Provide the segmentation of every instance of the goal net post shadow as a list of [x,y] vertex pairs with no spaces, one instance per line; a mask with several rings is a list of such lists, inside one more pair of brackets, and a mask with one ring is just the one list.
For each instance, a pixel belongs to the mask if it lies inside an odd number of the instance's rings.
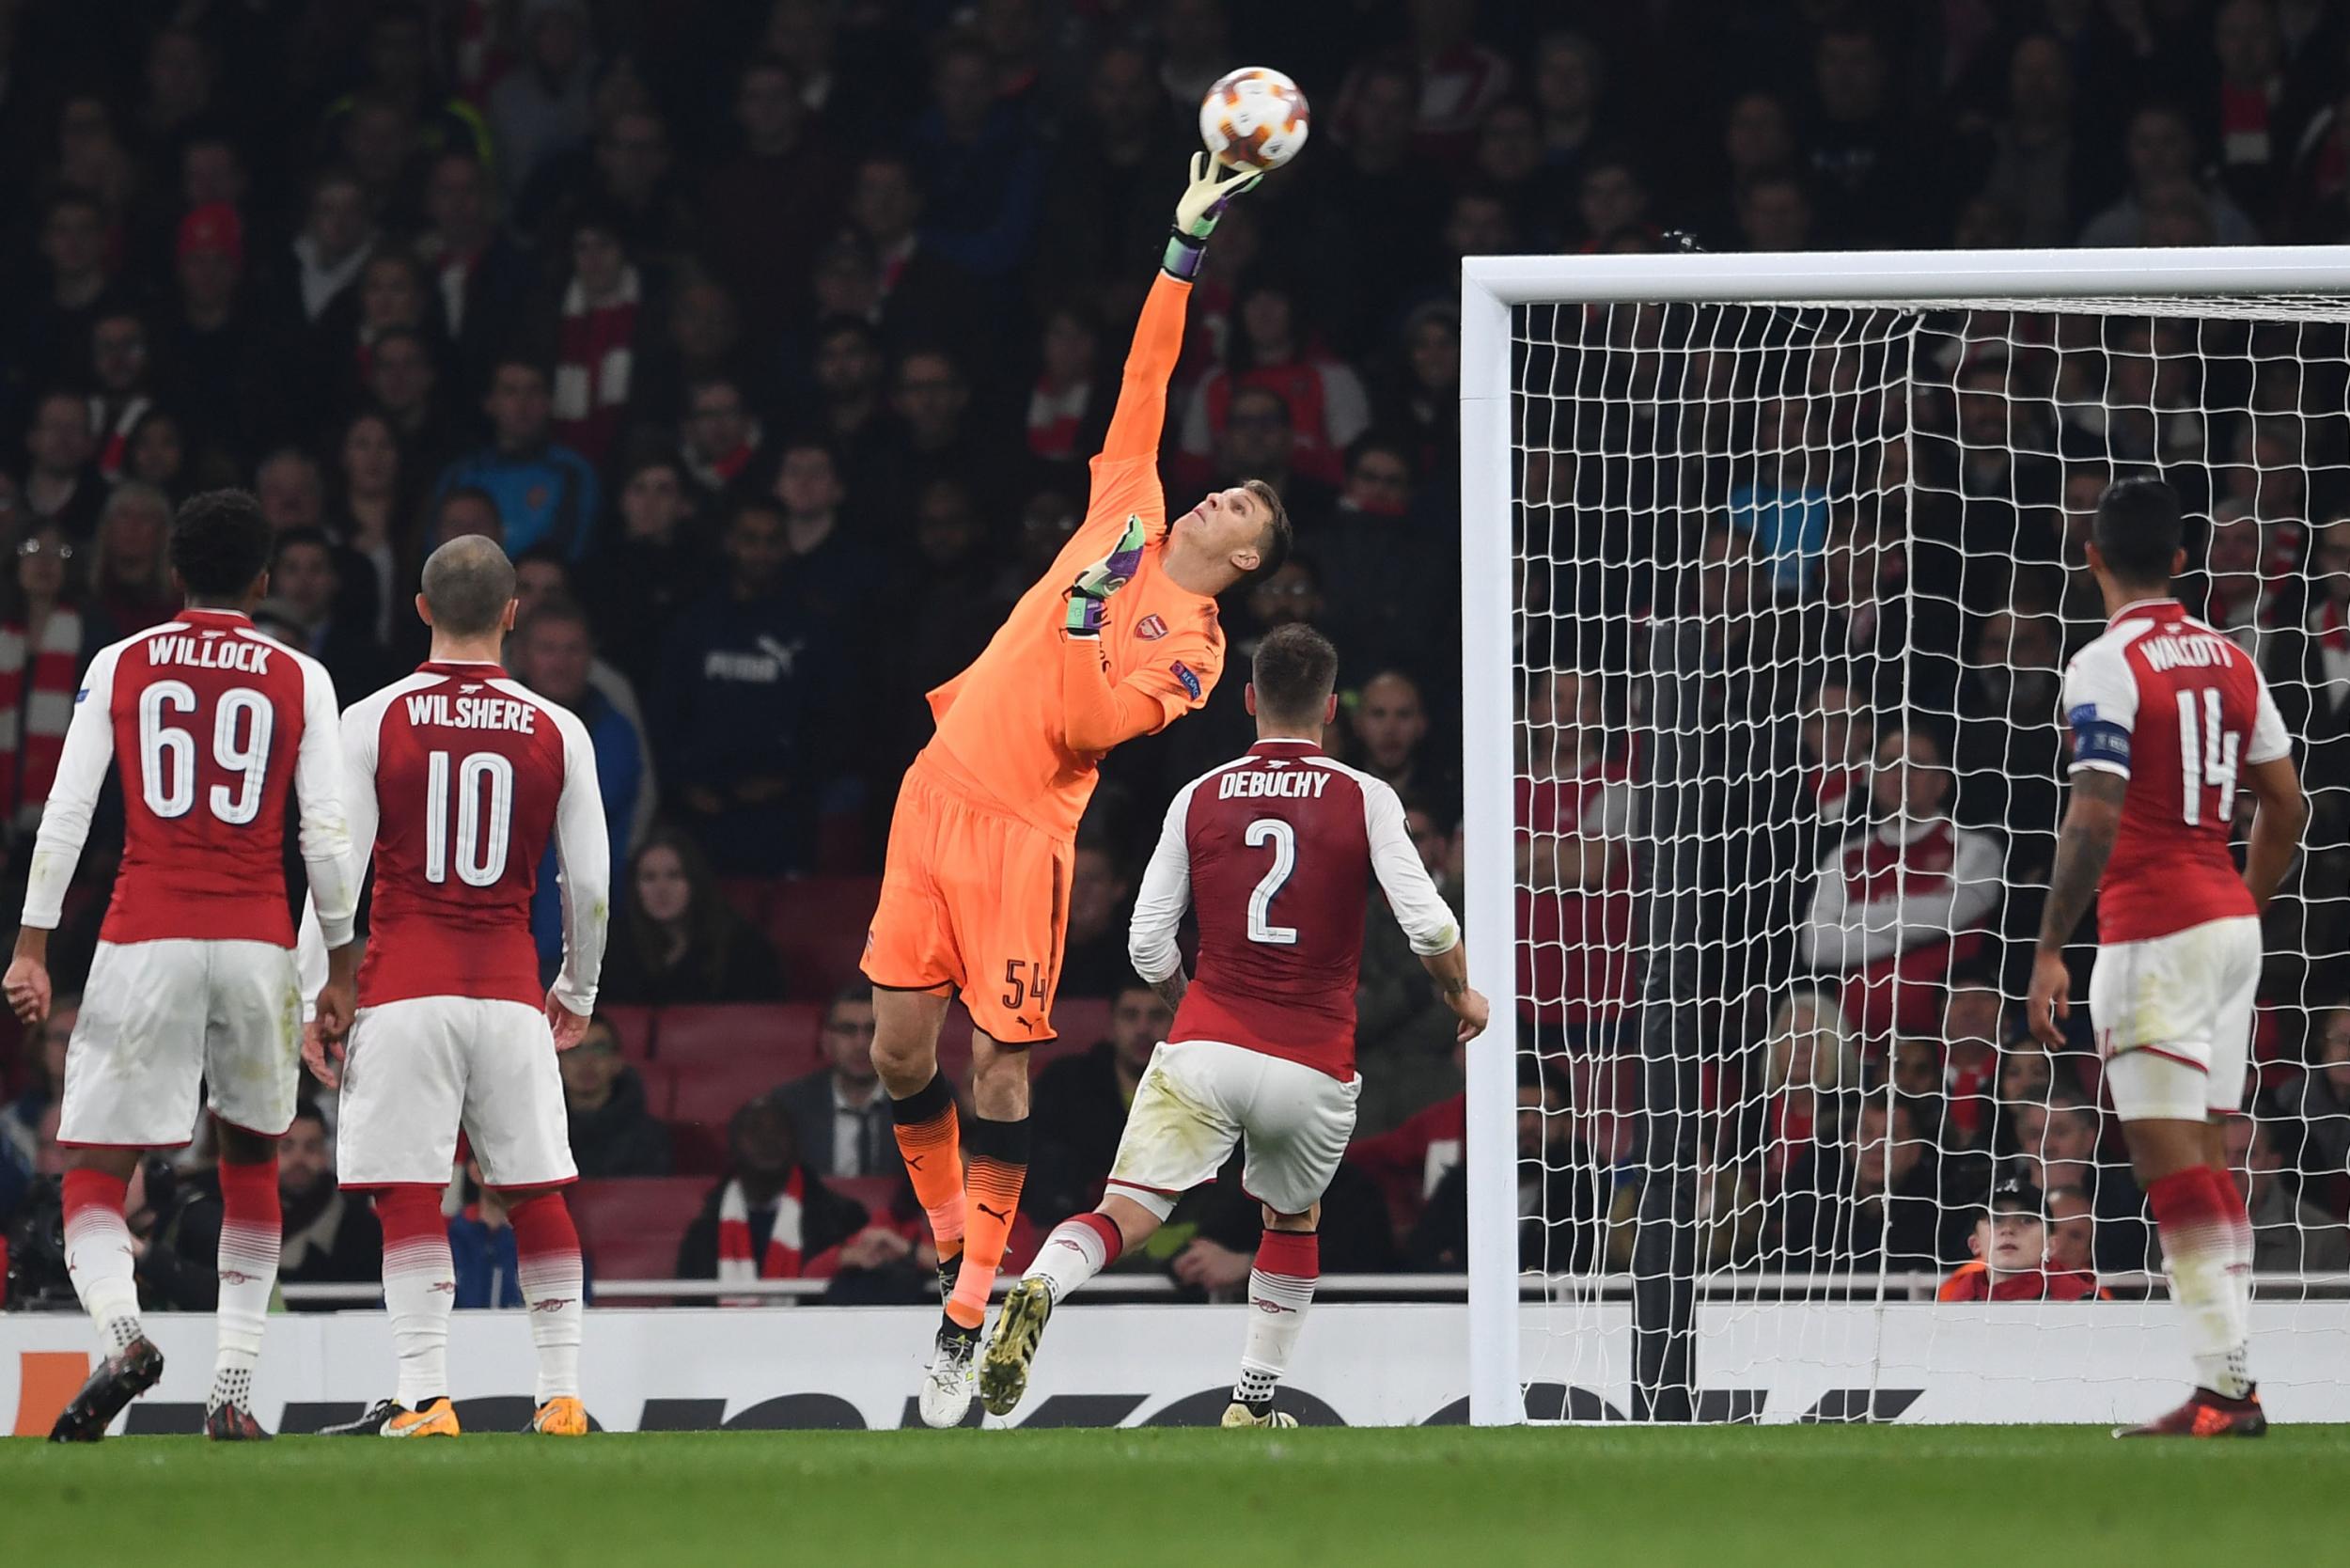
[[[1494,1002],[1494,1026],[1467,1053],[1470,1420],[1484,1425],[1581,1413],[1646,1420],[1721,1419],[1774,1365],[1801,1363],[1863,1414],[1885,1409],[1876,1390],[1951,1355],[1960,1307],[1928,1307],[1993,1179],[2013,1173],[2120,1194],[2128,1173],[2092,1052],[2060,1053],[2040,1098],[1922,1099],[1897,1086],[1896,1066],[1953,983],[1997,990],[2008,1041],[1990,1057],[1995,1080],[2007,1072],[2062,788],[2055,674],[2104,619],[2078,556],[2089,481],[2158,474],[2183,491],[2192,571],[2249,516],[2264,556],[2229,630],[2263,665],[2291,724],[2327,701],[2316,651],[2295,665],[2294,638],[2326,623],[2318,541],[2350,504],[2350,247],[1478,258],[1464,262],[1461,361],[1465,918],[1473,983]],[[2304,761],[2318,834],[2268,925],[2259,1053],[2312,1063],[2345,980],[2345,906],[2332,845],[2350,781]],[[1817,1127],[1791,1125],[1768,1060],[1802,997],[1824,1000],[1857,1069]],[[1946,917],[1948,941],[1879,953],[1861,916],[1842,949],[1817,888],[1840,852],[1899,933]],[[2137,1327],[2164,1332],[2158,1249],[2129,1281],[2120,1201],[2096,1215],[2097,1269]],[[2253,1117],[2298,1199],[2339,1203],[2283,1105],[2292,1084],[2264,1069]],[[1870,1140],[1899,1167],[1934,1162],[1933,1224],[1910,1227],[1897,1197],[1857,1201]],[[2324,1299],[2328,1241],[2288,1276],[2263,1265],[2264,1298]],[[1806,748],[1857,724],[1899,757],[1848,769]],[[1892,765],[1946,775],[1944,798],[1871,796],[1876,774]],[[2183,1357],[2113,1391],[2149,1402],[2185,1375]],[[2084,1114],[2096,1124],[2085,1162],[2042,1125]],[[1860,559],[1903,567],[1897,592],[1868,598]],[[1549,1135],[1520,1155],[1521,1076]],[[1939,832],[1955,844],[1956,870],[1899,848]],[[1860,601],[1896,644],[1859,651]],[[2076,1026],[2083,1023],[2088,948],[2074,950]],[[1988,909],[1965,869],[1997,855]],[[1897,846],[1863,868],[1873,831]],[[2217,556],[2199,586],[2222,599]]]

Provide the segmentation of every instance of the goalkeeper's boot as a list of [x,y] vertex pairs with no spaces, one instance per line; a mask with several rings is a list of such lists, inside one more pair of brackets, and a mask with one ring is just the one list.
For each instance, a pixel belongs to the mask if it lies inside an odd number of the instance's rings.
[[1030,1278],[1017,1280],[1008,1292],[978,1373],[979,1397],[988,1412],[998,1417],[1010,1415],[1026,1394],[1033,1360],[1055,1303],[1043,1279]]
[[560,1436],[582,1436],[588,1433],[588,1419],[582,1402],[577,1397],[558,1396],[539,1403],[525,1431],[529,1434]]
[[2232,1399],[2200,1386],[2179,1408],[2144,1424],[2114,1430],[2115,1437],[2258,1437],[2265,1435],[2269,1426],[2256,1390],[2248,1390],[2244,1398]]
[[1219,1422],[1221,1428],[1261,1428],[1280,1429],[1296,1428],[1300,1424],[1294,1415],[1275,1409],[1270,1399],[1256,1403],[1235,1400],[1228,1406]]
[[936,1338],[933,1354],[917,1397],[917,1412],[925,1425],[938,1430],[960,1425],[968,1412],[973,1393],[973,1366],[979,1337],[979,1328],[964,1328],[949,1321],[943,1321]]
[[397,1438],[460,1435],[461,1428],[452,1403],[445,1395],[428,1401],[421,1406],[413,1410],[389,1398],[380,1402],[354,1421],[321,1428],[320,1436],[381,1436]]
[[221,1403],[208,1410],[203,1428],[206,1437],[217,1441],[264,1441],[272,1439],[273,1435],[261,1426],[250,1411],[241,1404],[231,1402]]
[[52,1442],[96,1442],[102,1438],[114,1419],[133,1399],[151,1388],[161,1376],[164,1362],[158,1348],[142,1336],[102,1362],[56,1419],[49,1435]]

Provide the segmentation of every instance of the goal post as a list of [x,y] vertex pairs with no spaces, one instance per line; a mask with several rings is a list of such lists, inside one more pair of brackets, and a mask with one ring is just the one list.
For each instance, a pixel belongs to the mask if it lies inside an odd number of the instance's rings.
[[[1494,1028],[1467,1053],[1470,1419],[1884,1419],[1947,1375],[1933,1419],[2051,1419],[2003,1372],[1996,1310],[1935,1299],[1995,1181],[2017,1178],[2093,1205],[2094,1276],[2109,1295],[2040,1336],[2041,1356],[2096,1324],[2109,1342],[2167,1348],[2121,1364],[2074,1356],[2095,1400],[2147,1410],[2182,1377],[2156,1256],[2116,1268],[2141,1216],[2083,1021],[2088,949],[2074,950],[2076,1041],[2041,1066],[2014,1028],[2062,791],[2053,673],[2103,622],[2078,560],[2083,498],[2120,476],[2162,474],[2187,497],[2191,569],[2295,717],[2342,710],[2320,540],[2349,543],[2350,452],[2350,247],[1470,258],[1463,266],[1461,360],[1465,917],[1473,982],[1494,1001]],[[2350,984],[2350,776],[2304,762],[2319,825],[2267,928],[2248,1182],[2256,1213],[2291,1215],[2293,1253],[2263,1244],[2256,1327],[2331,1325],[2350,1294],[2337,1242],[2350,1175],[2296,1108]],[[1519,1153],[1521,1064],[1541,1088],[1542,1152]],[[1991,1041],[1955,1035],[1960,992],[1990,993]],[[2222,582],[2221,532],[2258,557],[2238,592]],[[1884,568],[1897,588],[1869,599],[1851,574]],[[1815,732],[1866,747],[1811,756]]]

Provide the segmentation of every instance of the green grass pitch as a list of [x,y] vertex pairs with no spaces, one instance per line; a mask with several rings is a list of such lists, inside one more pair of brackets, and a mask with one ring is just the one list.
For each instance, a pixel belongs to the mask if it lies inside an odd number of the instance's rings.
[[572,1442],[494,1435],[407,1444],[302,1437],[245,1448],[175,1437],[118,1438],[88,1448],[0,1442],[0,1533],[9,1563],[317,1563],[696,1564],[971,1562],[1018,1568],[1230,1561],[1455,1568],[1509,1563],[1642,1565],[1767,1563],[2119,1565],[2321,1562],[2342,1559],[2350,1428],[2280,1428],[2264,1442],[2121,1444],[2098,1428],[1311,1429],[1277,1434],[1190,1430],[601,1435]]

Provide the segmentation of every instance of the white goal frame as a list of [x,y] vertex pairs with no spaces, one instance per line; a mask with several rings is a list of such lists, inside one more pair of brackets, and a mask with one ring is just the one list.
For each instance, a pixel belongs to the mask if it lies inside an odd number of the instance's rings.
[[1513,778],[1513,510],[1517,490],[1512,387],[1513,306],[1550,304],[1898,305],[1962,301],[1996,308],[2002,301],[2187,298],[2328,295],[2350,293],[2350,246],[2237,247],[1468,258],[1463,264],[1461,366],[1465,905],[1471,982],[1493,1001],[1494,1027],[1467,1052],[1467,1130],[1470,1421],[1480,1426],[1523,1422],[1515,1116],[1516,939]]

